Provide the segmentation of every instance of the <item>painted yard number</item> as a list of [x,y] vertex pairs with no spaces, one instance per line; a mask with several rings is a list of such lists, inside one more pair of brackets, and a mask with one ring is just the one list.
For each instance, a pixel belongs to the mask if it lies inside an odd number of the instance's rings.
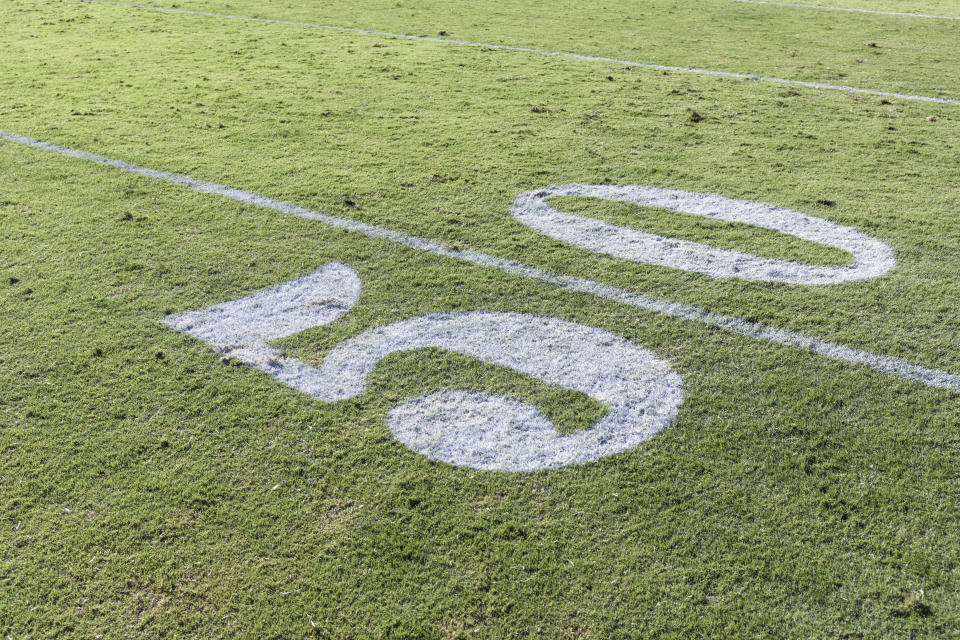
[[[261,370],[309,396],[328,403],[363,395],[369,375],[380,360],[394,352],[430,347],[453,351],[524,373],[557,387],[581,392],[605,405],[610,411],[593,426],[571,435],[560,436],[549,419],[530,405],[505,396],[472,391],[447,390],[418,397],[392,409],[386,421],[397,440],[431,459],[486,470],[531,471],[585,463],[638,446],[673,421],[682,402],[682,379],[650,351],[610,332],[550,317],[477,311],[426,315],[371,329],[336,346],[318,369],[280,353],[269,342],[333,321],[357,303],[362,282],[349,266],[333,263],[314,273],[234,301],[166,318],[167,325],[210,343],[217,350]],[[895,266],[894,254],[885,244],[854,229],[778,207],[717,196],[643,186],[566,185],[523,193],[515,200],[511,214],[522,223],[556,239],[596,252],[621,258],[691,271],[716,277],[810,285],[831,284],[880,276]],[[647,233],[559,211],[546,202],[555,196],[584,196],[656,207],[765,228],[847,251],[855,260],[843,267],[826,267],[772,259]]]

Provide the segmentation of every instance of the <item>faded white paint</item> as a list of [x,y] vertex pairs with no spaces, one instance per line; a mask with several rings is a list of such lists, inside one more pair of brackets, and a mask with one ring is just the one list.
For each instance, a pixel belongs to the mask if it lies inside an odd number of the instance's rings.
[[329,354],[307,393],[326,402],[346,399],[365,393],[367,378],[380,360],[392,353],[430,347],[453,351],[524,373],[556,387],[581,392],[607,406],[610,411],[592,427],[561,437],[546,416],[520,401],[486,393],[446,391],[423,396],[393,409],[388,419],[389,428],[401,442],[431,459],[484,470],[531,471],[585,463],[638,446],[672,422],[682,401],[682,378],[652,352],[607,331],[553,318],[513,313],[481,312],[435,313],[376,328],[341,343]]
[[218,351],[262,371],[306,394],[317,374],[315,369],[296,359],[287,357],[267,343],[311,328],[328,324],[345,313],[356,304],[361,287],[357,274],[347,266],[332,262],[320,270],[298,279],[242,298],[197,311],[173,315],[165,318],[166,325],[209,343]]
[[336,346],[319,369],[282,354],[268,343],[335,320],[357,303],[361,284],[354,270],[334,262],[308,276],[226,303],[166,318],[168,326],[210,343],[216,350],[263,371],[311,397],[331,403],[364,394],[367,378],[379,361],[393,352],[433,347],[454,351],[521,372],[558,387],[583,392],[609,407],[609,413],[590,428],[570,436],[559,436],[548,418],[522,402],[490,394],[448,391],[423,396],[393,409],[388,419],[389,428],[401,442],[432,459],[485,470],[530,471],[584,463],[637,446],[671,423],[682,400],[682,382],[677,374],[649,351],[606,331],[556,319],[519,314],[484,312],[442,313],[418,317],[367,331]]
[[[583,185],[573,184],[526,192],[517,197],[512,208],[513,217],[526,225],[554,238],[592,251],[630,260],[705,274],[712,277],[811,285],[839,283],[881,276],[895,266],[894,254],[887,245],[852,228],[776,206],[713,195],[646,186]],[[559,196],[584,196],[682,212],[722,221],[743,223],[768,229],[843,250],[854,258],[850,264],[838,267],[819,266],[791,261],[772,259],[698,243],[661,236],[563,212],[550,205],[547,199]]]

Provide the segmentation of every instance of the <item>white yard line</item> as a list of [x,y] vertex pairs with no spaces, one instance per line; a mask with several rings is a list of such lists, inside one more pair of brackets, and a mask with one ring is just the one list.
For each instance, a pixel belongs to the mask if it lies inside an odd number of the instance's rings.
[[839,7],[791,3],[775,2],[760,0],[732,0],[741,3],[811,9],[848,12],[920,18],[950,20],[960,20],[960,16],[948,16],[914,13],[874,10],[855,8]]
[[265,207],[286,214],[294,215],[422,251],[496,269],[506,273],[555,285],[563,289],[587,294],[676,318],[701,323],[760,340],[790,346],[835,360],[868,367],[876,371],[926,385],[960,392],[960,375],[917,365],[901,359],[884,356],[807,336],[796,332],[770,327],[733,316],[717,314],[698,307],[633,292],[590,280],[554,273],[516,261],[479,252],[454,249],[442,243],[387,228],[324,213],[250,192],[177,174],[148,168],[0,130],[0,139],[73,158],[85,160],[137,175],[224,197],[238,202]]
[[523,47],[435,37],[420,36],[338,26],[263,18],[135,4],[105,0],[78,0],[82,2],[120,6],[173,13],[292,26],[313,28],[387,37],[493,49],[596,62],[601,62],[642,68],[763,82],[817,89],[869,95],[906,100],[956,105],[960,105],[960,100],[929,96],[906,94],[847,86],[732,72],[640,62],[620,59]]

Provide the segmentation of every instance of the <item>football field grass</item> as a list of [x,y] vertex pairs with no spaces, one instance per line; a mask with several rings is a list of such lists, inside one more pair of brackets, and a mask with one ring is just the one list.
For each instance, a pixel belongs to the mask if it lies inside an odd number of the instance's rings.
[[[960,1],[818,0],[806,4],[891,14],[721,0],[356,1],[165,0],[152,6],[103,2],[0,0],[0,638],[948,638],[960,630],[960,63]],[[320,281],[297,313],[280,303],[283,283]]]

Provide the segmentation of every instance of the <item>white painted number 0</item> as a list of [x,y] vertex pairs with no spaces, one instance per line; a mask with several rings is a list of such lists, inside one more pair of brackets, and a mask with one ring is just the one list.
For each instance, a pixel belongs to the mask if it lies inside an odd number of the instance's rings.
[[[513,216],[526,225],[554,238],[592,251],[630,260],[690,271],[714,277],[811,285],[839,283],[881,276],[895,266],[894,254],[885,244],[852,228],[776,206],[713,195],[636,185],[626,186],[598,185],[565,185],[524,193],[517,197],[512,209]],[[737,222],[768,229],[839,249],[851,254],[855,261],[841,267],[828,267],[766,258],[698,243],[660,236],[562,212],[548,204],[547,199],[559,196],[585,196],[671,210],[728,222]]]

